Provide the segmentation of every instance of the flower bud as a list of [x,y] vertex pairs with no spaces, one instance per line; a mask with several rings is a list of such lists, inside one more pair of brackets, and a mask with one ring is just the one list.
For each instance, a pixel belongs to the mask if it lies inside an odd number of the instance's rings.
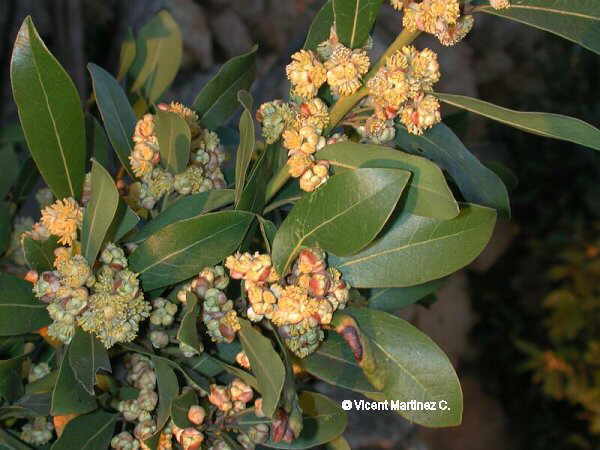
[[193,405],[189,408],[187,416],[190,421],[191,422],[196,425],[200,425],[203,423],[206,416],[206,412],[204,408],[198,405]]
[[194,428],[187,428],[183,430],[180,436],[180,443],[184,450],[197,450],[201,448],[201,445],[204,440],[204,435],[199,431]]
[[239,401],[245,403],[249,403],[252,399],[254,394],[252,388],[245,383],[240,379],[236,378],[229,386],[229,391],[231,399],[235,401]]

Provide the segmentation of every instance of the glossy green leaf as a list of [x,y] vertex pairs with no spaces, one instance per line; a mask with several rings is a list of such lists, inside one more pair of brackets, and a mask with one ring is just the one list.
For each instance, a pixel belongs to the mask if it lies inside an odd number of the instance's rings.
[[466,201],[497,209],[501,217],[510,217],[510,204],[507,190],[502,181],[495,173],[483,165],[464,145],[451,129],[443,124],[438,124],[422,136],[416,136],[408,133],[404,127],[398,126],[396,134],[396,143],[403,150],[426,157],[432,160],[443,169],[447,171],[459,188]]
[[30,268],[39,272],[54,270],[54,258],[55,260],[54,250],[59,247],[57,236],[52,236],[48,239],[44,241],[35,240],[25,235],[22,239],[22,247],[26,262]]
[[196,394],[192,389],[184,392],[180,395],[174,398],[171,404],[171,409],[170,414],[174,424],[180,428],[194,427],[195,425],[187,418],[189,409],[192,405],[198,405],[198,399]]
[[208,214],[177,222],[165,227],[145,240],[129,258],[130,268],[139,274],[145,289],[150,290],[176,283],[191,277],[198,273],[204,267],[216,264],[235,251],[243,239],[250,224],[254,218],[252,214],[239,211],[226,211]]
[[131,90],[135,92],[142,92],[149,104],[155,103],[172,83],[181,65],[183,50],[182,35],[179,27],[169,12],[162,10],[149,22],[141,28],[136,40],[136,54],[131,70],[134,81]]
[[123,80],[128,72],[132,66],[135,59],[136,53],[136,45],[135,38],[132,32],[129,28],[127,34],[121,46],[119,58],[119,65],[117,77],[119,81]]
[[336,171],[353,170],[362,167],[396,168],[410,171],[412,175],[405,194],[405,200],[402,206],[403,211],[409,212],[418,215],[440,219],[451,219],[457,216],[459,212],[458,206],[440,168],[428,159],[412,155],[383,146],[369,145],[346,142],[328,146],[316,154],[317,159],[326,159],[335,167]]
[[23,362],[27,355],[24,351],[23,339],[11,339],[11,343],[0,351],[0,397],[12,403],[24,394],[24,389],[22,379],[22,371]]
[[201,311],[201,307],[198,303],[198,297],[192,294],[188,294],[186,303],[185,304],[185,312],[183,317],[177,334],[177,338],[180,342],[189,346],[201,353],[204,349],[199,337],[197,327],[197,321],[200,316]]
[[415,303],[437,291],[444,283],[445,279],[438,279],[423,284],[407,287],[373,289],[370,294],[368,304],[369,308],[375,309],[392,313],[400,309]]
[[368,39],[378,14],[380,8],[382,4],[382,0],[333,0],[333,9],[335,17],[336,31],[341,42],[346,46],[350,48],[358,48],[364,46]]
[[261,154],[251,171],[246,184],[242,191],[239,202],[236,209],[243,210],[256,213],[260,213],[264,208],[266,201],[266,194],[267,184],[264,180],[270,180],[273,174],[273,164],[274,158],[283,150],[277,145],[267,147],[265,151]]
[[253,107],[253,100],[251,95],[246,91],[239,91],[238,98],[244,109],[240,119],[239,126],[240,142],[236,153],[235,174],[235,204],[237,209],[240,202],[246,182],[246,173],[251,161],[255,146],[255,130],[252,113]]
[[37,184],[40,174],[33,158],[28,158],[23,164],[20,169],[18,178],[13,188],[13,197],[15,200],[20,202],[26,200]]
[[209,129],[213,129],[224,124],[239,106],[237,94],[241,90],[249,90],[254,80],[256,72],[256,54],[259,46],[255,46],[247,53],[233,58],[223,65],[215,77],[208,82],[197,96],[192,107],[198,112],[202,125]]
[[208,377],[213,377],[224,371],[223,367],[220,361],[205,352],[197,356],[190,358],[186,358],[184,362],[188,367]]
[[6,195],[15,183],[18,177],[20,168],[20,163],[17,155],[12,145],[7,144],[0,147],[0,161],[2,161],[3,170],[3,174],[0,178],[0,200],[4,199]]
[[159,400],[156,412],[157,429],[161,430],[168,420],[170,416],[171,406],[172,401],[179,393],[179,386],[177,378],[172,368],[161,358],[153,358],[153,360],[157,381]]
[[10,406],[0,407],[0,420],[4,420],[8,418],[33,418],[37,416],[48,416],[50,413],[50,403],[51,397],[49,393],[33,394],[27,394],[27,393]]
[[327,0],[320,10],[317,12],[309,29],[305,43],[303,48],[309,50],[316,50],[318,45],[329,38],[331,29],[334,23],[334,15],[332,3],[332,0]]
[[140,218],[125,202],[121,197],[119,202],[119,206],[115,215],[111,229],[114,229],[114,233],[111,233],[112,239],[116,242],[120,241],[125,236],[136,227],[140,220]]
[[0,336],[10,336],[32,332],[51,323],[51,320],[46,310],[46,305],[33,296],[32,285],[28,282],[7,273],[0,273]]
[[85,209],[82,228],[82,253],[90,265],[93,265],[112,223],[118,208],[120,199],[119,193],[111,176],[95,159],[92,163],[91,180],[91,197]]
[[131,153],[133,146],[132,138],[136,123],[136,118],[132,108],[126,96],[118,82],[106,71],[97,65],[90,63],[87,68],[91,74],[96,102],[102,118],[109,139],[121,163],[133,178],[133,174],[128,157]]
[[111,371],[111,366],[107,351],[100,341],[91,334],[84,331],[77,327],[69,347],[68,354],[69,361],[75,377],[84,389],[92,395],[94,394],[94,387],[96,379],[96,373],[100,370]]
[[254,329],[252,325],[244,319],[240,319],[241,327],[238,335],[244,351],[248,357],[253,373],[256,375],[258,383],[258,390],[261,394],[263,399],[263,404],[262,408],[264,413],[267,417],[272,417],[276,410],[281,394],[285,380],[285,369],[280,357],[274,349],[270,340]]
[[[600,151],[600,130],[584,121],[574,118],[557,114],[533,112],[520,112],[501,107],[478,99],[457,95],[435,93],[436,96],[446,103],[461,108],[526,132],[542,136],[575,143]],[[600,32],[600,21],[599,23],[599,34]]]
[[271,254],[273,241],[277,232],[277,228],[275,224],[271,221],[266,219],[261,216],[257,216],[258,221],[262,237],[268,254]]
[[155,134],[156,134],[159,146],[162,166],[173,174],[181,173],[186,167],[190,158],[191,133],[190,128],[186,121],[176,113],[168,111],[158,110],[156,116]]
[[128,241],[138,243],[167,226],[173,223],[198,216],[203,213],[211,211],[222,207],[234,201],[234,190],[225,189],[223,190],[212,190],[205,192],[182,197],[155,218],[143,226],[140,231],[131,237]]
[[270,440],[263,444],[266,447],[282,449],[308,449],[316,447],[340,436],[345,429],[348,421],[346,414],[336,402],[321,394],[305,391],[299,395],[300,407],[302,408],[304,417],[302,431],[299,437],[289,444],[284,442],[275,443]]
[[387,313],[366,308],[350,308],[347,312],[355,318],[363,334],[368,337],[378,355],[378,363],[383,365],[378,371],[378,376],[381,376],[384,384],[383,392],[387,400],[406,402],[413,400],[421,402],[430,402],[436,410],[406,411],[396,411],[410,421],[429,427],[455,426],[461,424],[463,404],[462,393],[458,378],[447,356],[430,338],[404,320]]
[[600,4],[595,0],[511,0],[509,9],[497,10],[487,5],[477,8],[481,11],[535,27],[555,34],[578,44],[600,55]]
[[326,184],[314,192],[307,194],[296,204],[279,229],[274,239],[272,255],[275,267],[280,274],[284,274],[302,247],[316,246],[339,255],[351,255],[365,247],[381,230],[393,211],[410,177],[410,173],[403,170],[366,168],[344,173],[331,177]]
[[110,442],[113,436],[118,419],[118,414],[111,414],[103,410],[99,410],[89,414],[79,416],[67,423],[60,438],[52,445],[51,450],[72,450],[76,448],[83,450],[97,450],[109,448]]
[[97,406],[96,400],[94,396],[88,393],[78,381],[70,364],[68,356],[68,348],[64,353],[60,365],[58,376],[52,394],[51,412],[53,416],[59,415],[76,414],[84,414],[94,410]]
[[330,255],[330,264],[342,271],[345,280],[355,287],[361,288],[374,287],[403,287],[417,285],[446,276],[464,267],[474,260],[484,249],[490,240],[496,221],[496,212],[489,208],[465,203],[458,217],[446,222],[405,213],[399,215],[381,237],[363,251],[350,257],[340,258]]
[[104,167],[112,167],[111,156],[111,148],[106,134],[101,124],[94,116],[87,114],[85,118],[86,120],[86,131],[88,155],[92,157]]
[[86,146],[84,118],[79,95],[73,82],[66,72],[47,48],[36,30],[31,17],[27,17],[19,30],[13,51],[10,70],[13,94],[18,110],[21,123],[31,154],[47,184],[58,198],[71,197],[77,198],[81,195],[85,172]]

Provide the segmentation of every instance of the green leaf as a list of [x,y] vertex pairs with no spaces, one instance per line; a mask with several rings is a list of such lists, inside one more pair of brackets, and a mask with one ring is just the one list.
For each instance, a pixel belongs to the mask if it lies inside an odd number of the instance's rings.
[[53,270],[55,257],[54,250],[59,247],[57,236],[52,236],[48,239],[44,241],[35,240],[25,235],[22,239],[22,247],[27,265],[32,269],[40,272]]
[[69,348],[68,353],[69,362],[73,371],[74,376],[85,390],[92,395],[94,395],[94,387],[96,379],[96,373],[100,370],[111,371],[111,366],[106,349],[92,334],[88,333],[77,327]]
[[178,282],[194,276],[204,267],[216,264],[235,251],[243,239],[250,224],[254,218],[252,214],[239,211],[226,211],[208,214],[177,222],[166,227],[151,236],[141,244],[129,258],[130,268],[139,274],[145,289],[151,290]]
[[130,162],[128,158],[132,151],[133,146],[132,139],[136,123],[136,117],[130,104],[126,96],[118,82],[107,71],[96,65],[90,62],[88,69],[91,75],[96,102],[104,123],[108,137],[121,163],[126,169],[129,175],[133,178],[133,173],[131,169]]
[[136,54],[131,70],[134,81],[131,90],[135,92],[143,92],[148,103],[155,103],[162,95],[173,81],[180,67],[183,51],[182,36],[179,27],[169,12],[162,10],[153,19],[141,28],[136,41]]
[[555,34],[578,44],[600,55],[600,4],[594,0],[511,0],[511,8],[500,10],[494,9],[490,6],[482,6],[476,9],[481,11],[535,27]]
[[413,304],[437,291],[444,283],[445,279],[438,279],[423,284],[407,287],[373,289],[370,294],[368,306],[371,308],[392,313],[412,304]]
[[353,170],[363,167],[398,168],[410,171],[412,175],[406,192],[403,210],[418,215],[440,219],[451,219],[457,216],[459,212],[459,207],[439,167],[427,159],[402,152],[388,147],[347,142],[328,146],[316,154],[317,159],[327,160],[335,167],[336,171]]
[[317,12],[309,29],[303,49],[316,51],[318,45],[329,38],[331,29],[334,23],[334,15],[332,3],[332,0],[327,0],[320,10]]
[[111,238],[116,242],[120,241],[127,234],[134,229],[141,219],[125,202],[121,197],[119,202],[119,206],[115,215],[111,229],[114,228],[114,233],[110,234],[115,235]]
[[376,19],[383,0],[333,0],[333,9],[335,17],[336,30],[340,41],[347,47],[352,48],[358,48],[364,46],[368,39]]
[[273,158],[282,151],[280,147],[276,145],[272,146],[270,145],[263,152],[254,166],[251,172],[245,187],[244,187],[240,196],[240,200],[235,209],[250,211],[248,212],[260,213],[264,208],[266,201],[266,192],[267,184],[264,180],[270,180],[273,174]]
[[225,189],[223,190],[213,190],[180,198],[154,219],[144,225],[138,233],[134,234],[128,242],[139,243],[168,225],[187,219],[199,216],[203,213],[211,211],[222,207],[233,202],[234,198],[234,190]]
[[236,153],[235,174],[235,200],[236,210],[240,202],[245,185],[246,173],[251,161],[255,146],[255,131],[252,113],[253,105],[253,100],[251,95],[246,91],[239,91],[238,98],[244,109],[240,119],[239,126],[240,142]]
[[132,66],[135,59],[136,53],[136,42],[131,29],[128,29],[127,34],[121,46],[119,60],[119,67],[117,76],[117,80],[123,80],[128,72]]
[[[404,320],[387,313],[365,308],[350,308],[347,312],[355,318],[363,334],[369,338],[371,344],[378,355],[378,363],[382,365],[377,374],[382,377],[384,385],[383,391],[387,400],[407,402],[412,400],[435,403],[436,410],[406,411],[396,411],[410,421],[429,427],[442,427],[460,425],[462,418],[462,392],[458,378],[447,356],[430,338]],[[444,411],[439,407],[448,407]]]
[[32,447],[27,445],[21,441],[11,433],[5,430],[0,428],[0,449],[5,450],[31,450]]
[[161,161],[162,166],[172,173],[177,174],[183,172],[188,164],[190,157],[191,131],[187,123],[184,119],[174,112],[158,110],[156,116],[155,134],[156,134],[160,151]]
[[24,394],[22,378],[22,372],[23,360],[29,355],[23,353],[23,340],[19,339],[15,344],[13,350],[8,352],[2,351],[0,354],[0,398],[3,398],[12,403]]
[[346,428],[347,422],[347,418],[346,414],[336,402],[323,395],[311,392],[305,391],[299,395],[300,407],[302,408],[304,418],[302,431],[299,437],[289,444],[284,442],[275,443],[269,440],[262,445],[267,447],[282,449],[306,449],[313,448],[330,441],[340,436]]
[[87,114],[85,118],[86,120],[86,130],[88,154],[101,164],[104,167],[111,167],[112,163],[110,154],[111,148],[106,134],[102,126],[94,116]]
[[111,414],[102,410],[98,410],[93,413],[79,416],[67,423],[60,438],[52,445],[51,450],[71,450],[76,448],[83,450],[96,450],[109,448],[110,442],[113,436],[118,418],[118,414]]
[[94,263],[116,214],[120,199],[118,191],[110,174],[96,161],[92,160],[91,183],[91,197],[85,209],[82,228],[82,253],[91,267]]
[[330,264],[342,272],[345,280],[356,288],[379,287],[404,287],[417,285],[446,276],[466,266],[482,252],[491,238],[496,220],[496,212],[489,208],[465,203],[458,217],[447,222],[404,213],[399,215],[382,236],[362,252],[349,257],[341,258],[330,255]]
[[352,351],[339,334],[330,332],[325,340],[314,353],[297,362],[307,371],[318,378],[332,385],[369,395],[378,395],[377,391],[369,382],[354,358]]
[[339,437],[329,442],[325,445],[326,450],[351,450],[351,447],[343,436],[339,436]]
[[13,94],[17,106],[22,127],[31,153],[44,179],[57,198],[72,197],[77,199],[81,196],[85,172],[86,147],[84,118],[79,95],[73,82],[66,72],[55,58],[48,50],[35,28],[31,17],[27,17],[19,30],[13,51],[11,62],[11,78]]
[[97,406],[95,397],[86,391],[77,379],[70,364],[68,355],[69,351],[68,348],[64,353],[61,361],[57,380],[52,393],[51,414],[54,416],[58,415],[77,414],[84,414],[93,411]]
[[48,416],[50,413],[50,403],[51,397],[49,393],[35,394],[26,394],[10,406],[0,407],[0,420],[4,420],[8,418],[33,418],[37,416]]
[[249,90],[254,80],[256,72],[256,54],[259,46],[255,46],[247,53],[233,58],[223,65],[215,77],[208,82],[197,96],[192,107],[198,112],[202,125],[207,128],[212,129],[224,124],[228,119],[239,107],[237,94],[241,90]]
[[6,273],[0,273],[0,336],[9,336],[22,334],[32,332],[51,323],[52,322],[46,310],[46,305],[34,297],[32,290],[32,285],[28,282]]
[[198,303],[198,297],[189,293],[187,296],[187,300],[185,306],[185,312],[178,331],[177,334],[177,339],[181,342],[195,349],[200,353],[202,352],[204,348],[198,336],[197,323],[201,311],[200,306]]
[[196,393],[192,390],[188,390],[173,399],[171,406],[170,416],[174,424],[180,428],[195,427],[193,423],[189,421],[188,416],[189,408],[194,405],[198,405],[198,399]]
[[188,367],[208,377],[214,377],[219,374],[223,372],[223,367],[220,361],[204,352],[199,355],[191,358],[186,358],[184,362]]
[[261,216],[257,216],[258,221],[260,229],[265,245],[268,254],[271,254],[272,249],[272,245],[277,231],[276,225],[271,221],[266,219]]
[[9,206],[7,203],[0,201],[0,209],[1,207],[0,216],[0,255],[2,255],[7,249],[9,245],[12,231],[11,215]]
[[483,116],[529,133],[579,144],[600,151],[600,130],[582,120],[557,114],[533,112],[520,112],[501,107],[478,99],[457,95],[435,93],[436,96],[446,103]]
[[365,247],[379,233],[394,209],[410,177],[410,173],[403,170],[366,168],[335,175],[323,186],[314,192],[305,195],[298,201],[277,232],[273,245],[273,259],[276,270],[281,274],[285,274],[287,269],[302,248],[316,246],[339,255],[351,255]]
[[159,400],[156,412],[157,430],[161,430],[168,420],[170,416],[171,406],[172,401],[179,393],[179,386],[177,378],[172,368],[161,358],[153,358],[154,367],[157,378]]
[[459,188],[466,201],[497,209],[501,217],[510,217],[510,204],[507,190],[502,181],[495,173],[486,167],[469,151],[455,134],[445,124],[438,124],[422,136],[416,136],[408,133],[404,127],[397,127],[396,138],[396,144],[404,150],[431,159],[443,169],[447,171]]
[[3,174],[0,178],[0,200],[2,200],[10,190],[17,180],[20,168],[20,163],[17,155],[12,145],[8,144],[0,147],[0,161],[2,161],[3,170]]
[[252,325],[244,319],[240,319],[241,328],[239,332],[239,337],[244,351],[248,357],[253,373],[256,375],[258,383],[258,391],[262,394],[263,402],[262,410],[267,417],[273,417],[279,401],[285,380],[285,369],[280,357],[274,349],[270,340],[254,329]]
[[32,192],[38,181],[40,175],[34,160],[32,158],[28,158],[23,164],[19,172],[18,178],[13,188],[13,198],[19,202],[26,200],[31,192]]

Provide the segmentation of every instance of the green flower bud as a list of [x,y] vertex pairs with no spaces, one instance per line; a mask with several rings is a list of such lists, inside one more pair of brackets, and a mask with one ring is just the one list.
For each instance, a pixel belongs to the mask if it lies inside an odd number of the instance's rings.
[[150,340],[154,348],[161,349],[166,347],[169,343],[169,335],[165,331],[157,330],[153,330],[150,334]]
[[140,447],[139,441],[135,438],[127,431],[123,431],[117,435],[112,438],[111,443],[111,448],[118,450],[138,450]]
[[20,437],[23,441],[36,446],[41,446],[49,442],[52,438],[54,429],[53,424],[44,417],[37,417],[23,425]]

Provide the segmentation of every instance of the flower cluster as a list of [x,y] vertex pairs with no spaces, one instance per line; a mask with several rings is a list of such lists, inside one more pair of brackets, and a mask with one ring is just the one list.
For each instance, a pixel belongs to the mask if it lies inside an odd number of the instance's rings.
[[435,35],[443,45],[450,46],[460,42],[470,31],[474,23],[473,16],[469,15],[461,15],[460,0],[425,0],[419,1],[391,0],[392,5],[397,9],[404,11],[403,24],[406,30],[413,31],[423,31]]
[[56,202],[42,210],[41,223],[48,231],[52,235],[59,237],[58,243],[70,246],[77,238],[77,231],[81,228],[83,220],[83,208],[72,198],[58,199]]
[[36,417],[26,423],[22,428],[20,435],[21,440],[36,447],[46,445],[53,437],[54,427],[51,421],[47,417],[39,416],[41,417]]
[[215,133],[201,127],[195,112],[179,103],[173,102],[169,104],[159,104],[158,109],[175,113],[184,119],[190,128],[191,142],[191,150],[190,159],[186,169],[182,173],[172,174],[160,166],[160,150],[155,130],[155,115],[147,114],[137,122],[133,137],[135,145],[129,158],[133,172],[142,181],[133,189],[138,191],[140,205],[146,209],[151,210],[159,199],[174,192],[180,195],[187,195],[225,187],[225,180],[220,168],[224,160],[224,153],[218,137]]
[[243,279],[250,305],[247,311],[248,318],[253,321],[259,321],[266,318],[276,325],[290,350],[300,357],[304,357],[316,350],[323,337],[322,325],[330,324],[334,311],[344,308],[348,299],[349,287],[341,278],[340,272],[333,268],[327,268],[324,252],[318,249],[306,249],[301,252],[288,277],[281,278],[272,267],[269,255],[236,254],[227,258],[226,265],[233,279]]
[[47,310],[53,322],[48,329],[49,335],[65,343],[69,343],[78,324],[82,329],[96,335],[107,349],[116,343],[132,341],[137,335],[139,323],[149,315],[150,306],[145,300],[139,286],[137,274],[127,269],[127,261],[123,250],[109,242],[100,256],[101,266],[95,274],[85,259],[79,252],[79,246],[56,248],[55,253],[55,270],[29,274],[29,279],[34,282],[33,292],[39,299],[48,304]]
[[382,141],[382,134],[388,131],[388,121],[398,116],[410,133],[421,135],[423,131],[440,122],[439,102],[434,96],[428,93],[440,77],[439,65],[436,54],[427,48],[419,52],[414,46],[405,46],[387,58],[385,63],[375,76],[368,81],[369,96],[367,100],[374,109],[374,114],[367,123],[367,132]]

